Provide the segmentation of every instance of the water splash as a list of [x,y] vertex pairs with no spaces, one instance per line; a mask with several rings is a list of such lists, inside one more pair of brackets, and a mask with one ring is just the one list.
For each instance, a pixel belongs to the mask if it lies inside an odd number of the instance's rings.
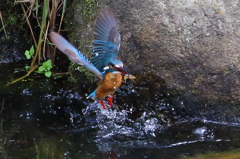
[[[121,143],[122,146],[127,146],[131,147],[135,145],[148,145],[149,143],[148,139],[156,137],[155,132],[161,128],[158,122],[158,119],[154,117],[150,117],[146,111],[139,119],[135,120],[130,119],[129,116],[132,112],[130,111],[114,109],[102,109],[100,104],[97,103],[90,105],[84,110],[83,109],[83,113],[86,119],[91,118],[93,114],[95,114],[96,122],[98,129],[94,140],[96,144],[101,152],[109,152],[114,149],[115,152],[120,150],[116,150],[116,144]],[[115,105],[112,107],[117,108],[117,106]],[[154,145],[156,144],[151,144]]]

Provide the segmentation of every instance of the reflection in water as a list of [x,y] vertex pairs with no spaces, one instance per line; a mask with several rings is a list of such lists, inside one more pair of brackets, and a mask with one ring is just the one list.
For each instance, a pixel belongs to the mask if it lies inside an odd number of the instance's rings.
[[[31,81],[18,83],[9,87],[2,87],[0,92],[1,112],[0,119],[1,123],[0,134],[0,156],[3,158],[50,158],[86,158],[97,159],[102,158],[111,159],[115,158],[134,159],[134,158],[169,159],[197,154],[212,151],[225,151],[231,148],[239,148],[240,139],[239,136],[240,128],[232,126],[213,123],[202,120],[175,108],[171,100],[175,98],[170,94],[161,91],[163,87],[158,84],[162,81],[156,81],[152,85],[145,81],[123,86],[118,93],[116,101],[111,110],[103,110],[98,103],[85,99],[86,89],[73,90],[73,86],[63,79],[53,79],[39,78]],[[7,75],[0,74],[1,79],[7,79],[11,76]]]

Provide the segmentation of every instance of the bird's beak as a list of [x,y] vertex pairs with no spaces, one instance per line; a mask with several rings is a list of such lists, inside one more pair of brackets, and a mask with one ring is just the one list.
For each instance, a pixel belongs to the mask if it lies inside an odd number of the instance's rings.
[[115,70],[120,72],[124,75],[128,74],[128,70],[127,72],[123,67],[114,67]]
[[121,72],[123,75],[123,79],[125,83],[127,79],[132,79],[132,80],[136,79],[136,77],[130,74],[122,67],[114,67],[115,70]]

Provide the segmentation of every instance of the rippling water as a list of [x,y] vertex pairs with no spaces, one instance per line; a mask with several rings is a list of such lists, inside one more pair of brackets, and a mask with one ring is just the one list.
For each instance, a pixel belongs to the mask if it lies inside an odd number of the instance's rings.
[[[19,158],[23,159],[42,158],[82,158],[97,159],[102,158],[111,159],[115,158],[134,159],[144,158],[157,159],[170,159],[177,158],[210,152],[220,152],[232,149],[238,149],[240,146],[239,127],[233,124],[220,123],[206,120],[199,117],[198,115],[186,112],[181,109],[176,109],[175,103],[181,104],[188,101],[173,101],[179,99],[176,94],[173,95],[163,88],[162,81],[154,81],[157,83],[150,83],[146,80],[138,81],[125,84],[122,87],[116,94],[113,109],[103,110],[100,104],[91,100],[86,100],[86,95],[90,93],[95,87],[86,82],[80,83],[76,90],[74,84],[68,83],[67,78],[58,79],[37,77],[17,83],[8,87],[3,87],[6,82],[21,75],[8,64],[1,64],[0,75],[1,79],[0,84],[1,89],[0,98],[0,117],[1,121],[0,134],[0,157],[5,158]],[[149,79],[154,77],[149,75]]]

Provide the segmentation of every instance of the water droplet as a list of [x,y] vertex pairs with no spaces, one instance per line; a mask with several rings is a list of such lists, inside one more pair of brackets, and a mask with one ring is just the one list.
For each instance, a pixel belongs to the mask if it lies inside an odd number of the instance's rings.
[[191,40],[190,36],[189,38],[188,36],[186,39],[187,42],[190,42]]
[[207,133],[207,127],[203,126],[205,127],[201,127],[194,130],[193,133],[199,135],[203,136],[203,135]]

